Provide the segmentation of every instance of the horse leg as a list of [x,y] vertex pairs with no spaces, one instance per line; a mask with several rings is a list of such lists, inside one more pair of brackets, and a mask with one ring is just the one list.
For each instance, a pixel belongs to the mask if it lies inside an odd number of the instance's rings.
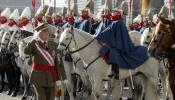
[[5,72],[0,72],[2,84],[1,83],[0,93],[2,93],[4,88],[5,82],[4,83],[5,76]]
[[14,79],[15,83],[14,81],[15,89],[12,94],[12,97],[16,97],[19,90],[20,80],[21,73],[20,68],[16,66],[15,71],[15,81]]
[[8,83],[8,88],[9,88],[7,92],[7,95],[11,95],[13,90],[13,84],[14,72],[13,67],[12,69],[11,65],[7,65],[9,66],[7,72],[6,72]]
[[112,98],[116,100],[119,100],[121,96],[122,92],[122,85],[120,81],[120,80],[112,78],[112,80],[111,78],[108,82],[108,86],[106,100],[111,100],[111,96],[112,94]]
[[[136,75],[132,78],[134,78],[133,82],[134,80],[134,85],[135,87],[133,91],[133,100],[143,100],[144,99],[144,95],[145,89],[144,91],[145,87],[145,84],[144,86],[145,80],[145,79],[144,75],[140,74]],[[138,80],[139,80],[139,81],[138,82]]]
[[66,85],[70,99],[70,100],[74,100],[73,91],[73,86],[72,82],[71,75],[73,68],[73,63],[71,62],[65,61],[63,60],[65,70],[68,82],[67,81]]
[[170,70],[169,68],[169,82],[171,90],[173,95],[173,99],[175,99],[175,78],[174,80],[175,72],[175,68],[173,66]]
[[159,100],[160,98],[160,96],[157,90],[157,80],[155,79],[156,80],[152,79],[148,79],[150,80],[145,81],[145,86],[146,84],[145,89],[145,100],[152,100],[150,99],[155,100]]
[[26,100],[27,96],[27,92],[29,91],[30,85],[28,83],[29,77],[27,75],[27,73],[26,75],[27,71],[26,73],[23,72],[22,71],[22,76],[23,80],[24,88],[23,96],[22,96],[21,100]]
[[31,97],[29,100],[36,100],[37,96],[36,97],[35,89],[33,85],[31,85],[32,96]]

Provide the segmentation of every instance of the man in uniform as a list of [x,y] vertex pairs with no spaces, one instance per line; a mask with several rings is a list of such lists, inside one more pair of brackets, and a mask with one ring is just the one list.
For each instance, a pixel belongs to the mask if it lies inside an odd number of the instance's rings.
[[56,80],[61,79],[61,77],[64,81],[65,77],[65,72],[63,67],[59,66],[59,63],[57,57],[57,47],[55,42],[47,40],[49,39],[49,33],[48,24],[46,23],[44,23],[40,25],[35,29],[38,33],[37,37],[28,44],[25,49],[24,52],[29,55],[32,55],[32,71],[31,73],[29,82],[34,85],[36,93],[37,93],[37,100],[54,100],[55,96],[55,84]]

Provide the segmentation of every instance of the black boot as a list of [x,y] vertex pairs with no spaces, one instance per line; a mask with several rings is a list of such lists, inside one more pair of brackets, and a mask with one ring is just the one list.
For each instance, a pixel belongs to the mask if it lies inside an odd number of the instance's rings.
[[112,64],[112,66],[111,73],[107,76],[110,78],[114,77],[115,79],[119,79],[119,69],[118,65],[114,64]]

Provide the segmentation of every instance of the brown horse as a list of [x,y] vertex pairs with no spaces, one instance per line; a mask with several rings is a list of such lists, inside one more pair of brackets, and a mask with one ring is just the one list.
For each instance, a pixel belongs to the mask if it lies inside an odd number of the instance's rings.
[[173,98],[175,98],[175,77],[174,79],[175,73],[175,48],[173,47],[175,43],[175,20],[169,20],[164,18],[160,16],[157,17],[160,19],[160,20],[156,27],[156,28],[153,34],[153,37],[150,44],[149,43],[148,51],[150,55],[150,56],[154,57],[159,60],[164,60],[166,69],[167,69],[167,74],[169,77],[169,82],[171,90],[173,94]]

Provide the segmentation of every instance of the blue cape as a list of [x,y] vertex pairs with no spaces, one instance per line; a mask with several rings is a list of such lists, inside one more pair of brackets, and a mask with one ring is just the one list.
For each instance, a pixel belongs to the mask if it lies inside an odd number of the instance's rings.
[[76,29],[77,28],[81,30],[89,33],[90,29],[89,31],[89,24],[90,24],[89,20],[82,20],[78,22],[77,21],[74,25]]
[[65,23],[63,21],[62,23],[56,24],[54,25],[56,26],[63,27],[63,26]]
[[147,52],[147,48],[142,46],[134,46],[129,36],[128,31],[125,25],[122,21],[115,21],[107,28],[98,35],[97,38],[100,42],[107,44],[109,46],[102,46],[100,53],[103,54],[107,53],[108,55],[108,57],[109,63],[114,64],[120,65],[118,66],[122,68],[132,69],[136,68],[144,63],[148,58]]
[[64,29],[67,28],[71,25],[75,26],[74,25],[74,23],[64,22],[63,23],[61,27]]
[[97,24],[93,24],[91,25],[91,29],[89,29],[90,25],[90,21],[88,20],[82,20],[78,22],[77,21],[74,25],[76,29],[77,28],[83,31],[87,32],[91,34],[94,34],[95,32],[96,27],[97,29],[98,22]]
[[99,34],[109,26],[112,22],[112,20],[108,20],[104,21],[101,21],[97,28],[96,29],[95,35],[97,36]]
[[144,32],[145,28],[141,28],[139,32],[142,34]]

